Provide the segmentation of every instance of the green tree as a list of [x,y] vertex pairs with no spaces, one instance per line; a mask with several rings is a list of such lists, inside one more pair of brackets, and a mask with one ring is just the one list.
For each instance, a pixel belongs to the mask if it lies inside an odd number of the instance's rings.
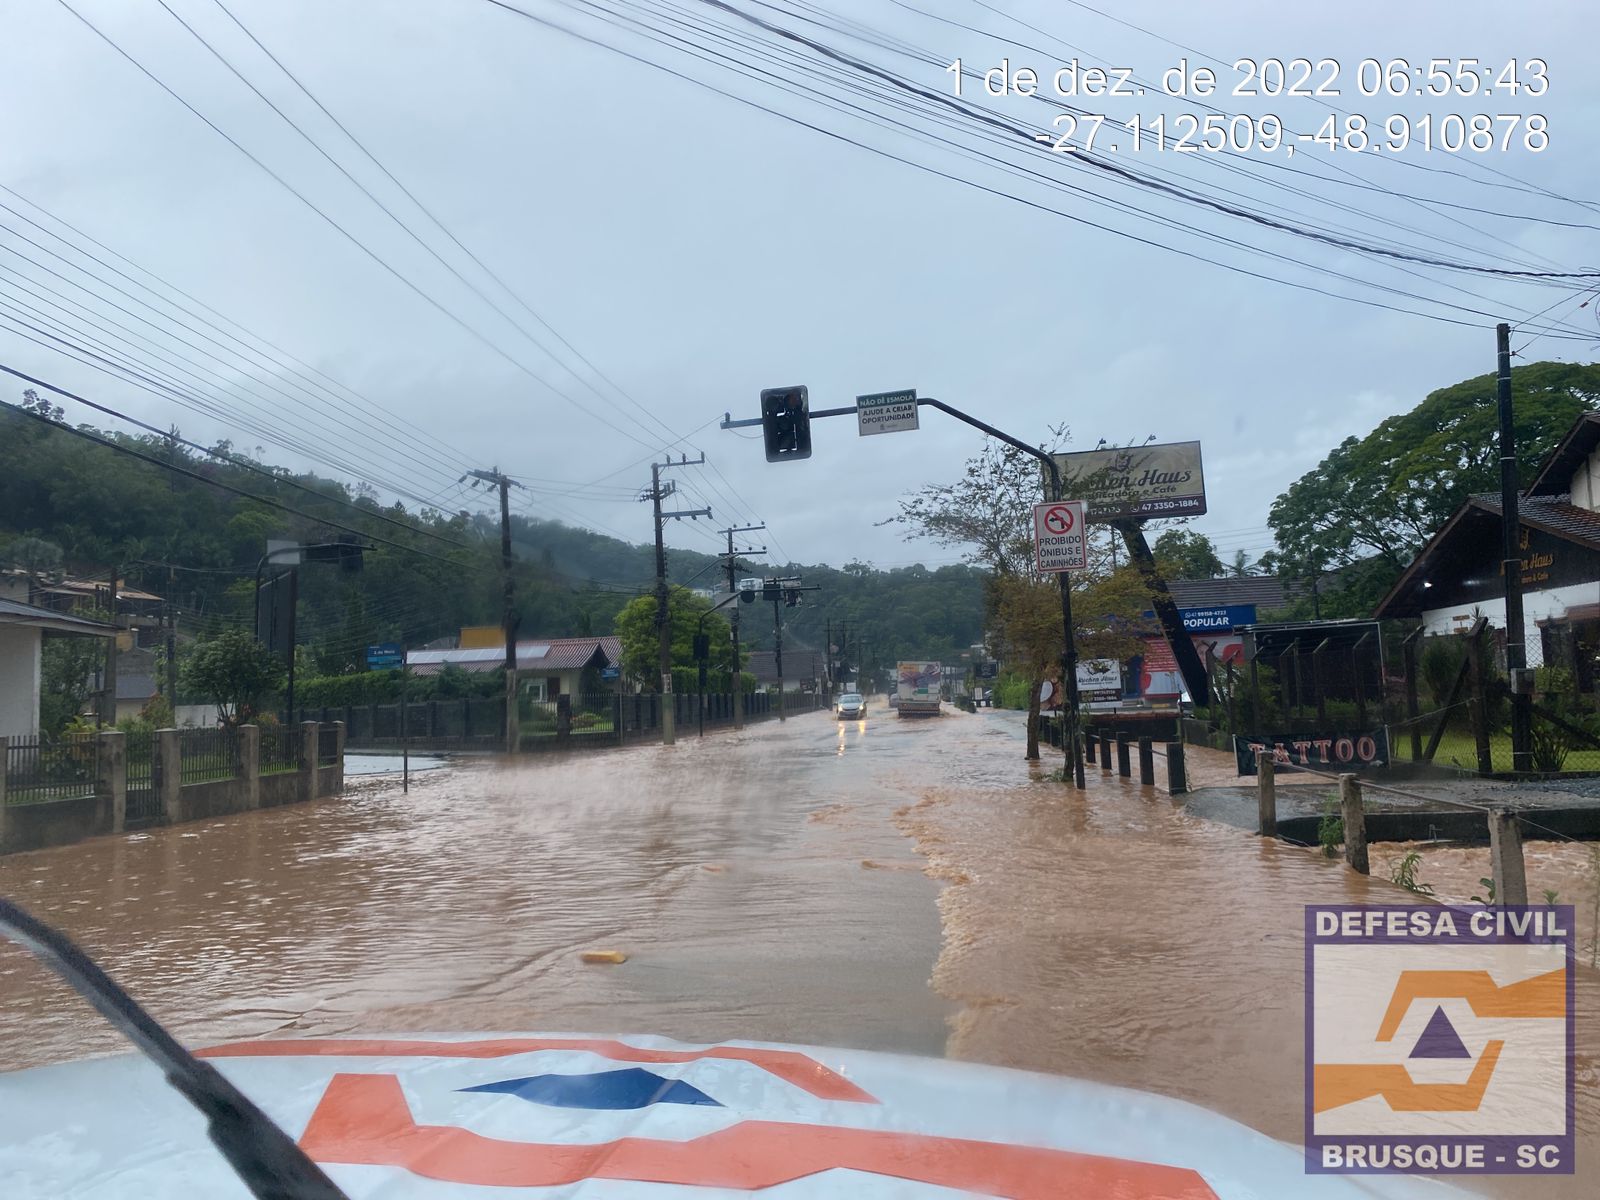
[[1210,579],[1224,574],[1224,566],[1213,543],[1206,535],[1184,528],[1174,528],[1161,533],[1154,542],[1152,551],[1165,577],[1169,579]]
[[[964,548],[970,562],[987,567],[991,574],[986,596],[989,649],[1014,673],[1027,676],[1029,692],[1026,758],[1038,759],[1039,685],[1060,673],[1058,663],[1064,647],[1058,581],[1036,571],[1033,547],[1032,506],[1040,500],[1041,471],[1034,457],[1000,443],[986,442],[983,452],[969,460],[963,478],[952,484],[928,485],[902,500],[897,521],[911,527],[913,535]],[[1068,576],[1073,593],[1074,637],[1080,657],[1122,657],[1137,645],[1132,636],[1149,604],[1149,595],[1133,567],[1113,568],[1108,540],[1090,537],[1088,569]]]
[[254,718],[264,702],[283,686],[286,672],[283,664],[249,633],[235,628],[198,643],[190,650],[182,666],[182,683],[185,689],[204,695],[217,706],[221,722],[231,729]]
[[[40,726],[42,732],[52,735],[60,733],[84,709],[92,690],[93,674],[104,660],[106,642],[102,638],[90,636],[45,634],[41,653]],[[81,609],[75,614],[91,620],[103,620],[106,616],[97,610]]]
[[[627,604],[615,618],[615,631],[622,644],[622,670],[647,691],[660,691],[659,650],[656,596],[640,596]],[[670,632],[671,661],[674,668],[692,668],[697,666],[693,653],[693,637],[702,628],[700,618],[711,609],[710,601],[684,587],[672,584],[668,591],[668,621]],[[706,616],[703,627],[714,648],[726,645],[731,635],[729,623],[719,613]],[[727,665],[713,662],[714,667]]]
[[[1471,494],[1498,490],[1496,379],[1485,374],[1433,392],[1409,412],[1387,419],[1364,438],[1349,437],[1274,501],[1268,517],[1281,552],[1281,568],[1306,578],[1367,559],[1376,559],[1389,583],[1407,566],[1421,546]],[[1520,477],[1525,482],[1580,413],[1600,406],[1600,366],[1542,362],[1513,369],[1512,386]]]
[[31,586],[43,580],[59,577],[64,560],[63,549],[53,542],[35,536],[21,536],[7,543],[0,552],[0,565],[22,572]]

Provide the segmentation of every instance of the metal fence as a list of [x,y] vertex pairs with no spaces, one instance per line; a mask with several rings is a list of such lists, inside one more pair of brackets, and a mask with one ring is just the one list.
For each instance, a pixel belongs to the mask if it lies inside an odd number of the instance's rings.
[[98,765],[96,736],[92,734],[66,734],[54,737],[10,737],[5,757],[6,799],[7,804],[24,804],[73,799],[94,795]]
[[273,724],[259,726],[259,771],[261,775],[297,771],[300,766],[300,732],[299,728]]
[[338,730],[330,725],[320,725],[318,730],[317,755],[318,766],[330,765],[338,762],[339,757],[338,748]]
[[128,733],[124,741],[126,780],[125,827],[131,829],[143,828],[158,823],[163,817],[160,796],[161,771],[157,737],[153,731]]
[[218,728],[214,729],[186,729],[179,732],[181,772],[181,782],[185,784],[217,781],[236,777],[240,773],[238,736],[233,730]]

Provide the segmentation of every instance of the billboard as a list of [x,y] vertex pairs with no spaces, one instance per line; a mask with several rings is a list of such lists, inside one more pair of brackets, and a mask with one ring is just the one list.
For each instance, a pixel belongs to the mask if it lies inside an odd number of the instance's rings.
[[1080,705],[1116,704],[1122,699],[1123,683],[1121,667],[1114,659],[1082,659],[1077,663],[1076,678],[1079,701]]
[[1102,522],[1116,519],[1194,516],[1207,512],[1199,441],[1192,441],[1059,454],[1053,456],[1061,472],[1066,496],[1087,501],[1089,519]]

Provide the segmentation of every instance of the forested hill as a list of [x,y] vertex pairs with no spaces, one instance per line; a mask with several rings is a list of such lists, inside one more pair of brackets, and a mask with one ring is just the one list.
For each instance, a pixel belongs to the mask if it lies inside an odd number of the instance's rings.
[[[251,460],[224,443],[209,455],[156,435],[135,436],[64,424],[60,410],[31,397],[0,409],[0,565],[45,577],[54,573],[104,577],[114,563],[126,584],[175,599],[184,636],[251,622],[254,576],[269,537],[321,543],[354,533],[374,545],[359,573],[316,564],[301,571],[301,640],[310,646],[321,672],[338,673],[355,666],[369,641],[405,640],[414,644],[453,634],[464,624],[498,624],[501,604],[498,521],[486,514],[384,506],[363,490]],[[750,573],[800,574],[824,590],[808,594],[802,607],[781,609],[787,645],[822,647],[826,621],[845,621],[870,644],[874,660],[954,654],[981,639],[984,573],[968,566],[880,571],[856,562],[840,568],[756,561]],[[654,546],[626,542],[554,521],[512,517],[521,630],[526,637],[607,633],[620,606],[651,586]],[[668,556],[670,578],[694,586],[714,586],[723,578],[714,555],[672,547]],[[746,644],[758,648],[772,644],[772,605],[744,605]],[[641,505],[641,535],[648,535],[648,519]]]

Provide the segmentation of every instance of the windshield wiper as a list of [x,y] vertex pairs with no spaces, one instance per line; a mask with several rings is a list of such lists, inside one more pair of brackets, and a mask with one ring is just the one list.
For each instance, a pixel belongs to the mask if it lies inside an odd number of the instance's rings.
[[207,1118],[209,1137],[257,1200],[347,1200],[344,1194],[287,1134],[213,1067],[195,1058],[64,934],[43,923],[12,902],[0,896],[0,931],[27,949],[57,973],[162,1070],[168,1082]]

